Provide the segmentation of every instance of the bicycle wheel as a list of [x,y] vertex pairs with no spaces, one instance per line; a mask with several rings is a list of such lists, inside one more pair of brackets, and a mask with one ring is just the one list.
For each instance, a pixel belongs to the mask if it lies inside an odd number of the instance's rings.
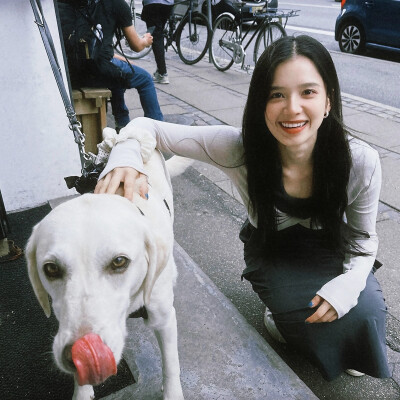
[[[151,46],[146,48],[139,52],[136,52],[130,48],[129,44],[126,38],[123,36],[120,41],[121,49],[117,42],[116,36],[114,39],[114,47],[117,53],[124,55],[129,59],[138,59],[143,57],[148,54],[151,50]],[[133,18],[133,23],[136,31],[139,37],[141,37],[146,33],[147,29],[145,22],[141,20],[141,14],[135,12],[134,5],[134,0],[131,0],[131,7]]]
[[282,37],[287,36],[286,32],[280,23],[276,22],[271,22],[265,24],[258,35],[255,44],[253,57],[255,64],[259,58],[266,48],[275,41]]
[[239,43],[239,35],[238,28],[233,17],[229,14],[221,14],[216,20],[214,24],[210,47],[211,51],[211,60],[216,68],[221,71],[225,71],[229,69],[234,62],[234,49],[229,44]]
[[191,21],[189,21],[189,15],[186,15],[180,23],[176,32],[176,41],[178,53],[179,56],[183,62],[190,65],[198,62],[203,58],[208,48],[210,35],[210,30],[207,18],[202,13],[194,12],[191,16]]

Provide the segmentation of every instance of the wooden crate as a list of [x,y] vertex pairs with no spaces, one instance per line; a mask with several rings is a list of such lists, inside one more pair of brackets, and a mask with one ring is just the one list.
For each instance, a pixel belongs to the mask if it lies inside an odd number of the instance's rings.
[[85,148],[86,152],[91,152],[97,155],[97,144],[102,141],[102,131],[107,126],[106,115],[106,102],[111,96],[111,90],[104,88],[81,88],[78,90],[73,90],[72,94],[75,111],[79,120],[82,125],[82,131],[85,135]]

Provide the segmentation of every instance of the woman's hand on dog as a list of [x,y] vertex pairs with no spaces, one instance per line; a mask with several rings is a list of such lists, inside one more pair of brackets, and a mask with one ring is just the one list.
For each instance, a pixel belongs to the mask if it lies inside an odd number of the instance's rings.
[[147,176],[130,167],[117,167],[111,171],[101,179],[98,182],[94,191],[95,194],[118,194],[130,200],[137,194],[146,199],[148,198],[148,187]]

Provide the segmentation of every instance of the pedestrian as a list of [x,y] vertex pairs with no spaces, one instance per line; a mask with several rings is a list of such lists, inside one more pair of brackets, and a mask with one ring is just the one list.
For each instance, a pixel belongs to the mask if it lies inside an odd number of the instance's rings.
[[143,21],[145,21],[148,30],[152,30],[153,40],[153,44],[152,48],[156,62],[157,68],[153,75],[153,81],[156,83],[165,84],[169,84],[169,80],[167,70],[165,59],[164,38],[163,33],[165,25],[171,14],[174,3],[174,0],[143,0],[143,8],[141,17]]
[[[240,237],[244,244],[245,269],[241,278],[247,279],[266,307],[264,319],[268,332],[275,338],[303,351],[317,366],[326,380],[334,380],[343,370],[354,376],[365,374],[379,378],[386,378],[391,376],[387,363],[385,321],[387,311],[380,286],[373,273],[378,264],[375,259],[378,245],[376,222],[381,183],[381,171],[378,153],[366,143],[349,135],[343,124],[340,88],[334,64],[329,53],[322,44],[309,36],[282,37],[268,47],[255,66],[243,118],[242,130],[227,126],[188,127],[162,123],[142,118],[132,121],[126,129],[129,135],[135,137],[146,147],[146,136],[156,136],[157,148],[166,153],[172,153],[206,162],[223,170],[235,185],[248,211],[248,219],[241,229]],[[96,193],[111,192],[123,181],[129,189],[141,170],[135,147],[138,141],[130,139],[112,150],[112,157],[96,187]]]
[[114,56],[113,39],[117,29],[121,29],[131,48],[135,51],[140,51],[147,47],[151,46],[153,39],[151,34],[147,33],[142,37],[138,36],[133,25],[130,8],[124,0],[58,0],[58,5],[64,41],[68,56],[68,50],[75,44],[72,40],[78,28],[74,23],[73,18],[84,16],[80,21],[88,20],[97,28],[98,34],[102,38],[96,57],[78,65],[73,57],[68,57],[69,71],[73,88],[85,87],[107,87],[112,91],[111,101],[112,111],[115,121],[115,125],[118,130],[127,125],[130,120],[129,113],[124,97],[126,89],[135,88],[138,92],[145,117],[163,121],[163,116],[158,102],[157,95],[151,75],[145,70],[129,63],[121,57]]

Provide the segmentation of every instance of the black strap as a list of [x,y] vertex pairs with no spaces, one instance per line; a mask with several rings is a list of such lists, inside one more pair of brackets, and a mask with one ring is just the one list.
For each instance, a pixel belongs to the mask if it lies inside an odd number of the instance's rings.
[[58,62],[54,45],[49,28],[45,20],[40,0],[30,0],[35,18],[35,22],[39,29],[41,36],[54,76],[65,107],[66,113],[70,123],[69,128],[73,131],[74,137],[79,149],[81,165],[84,171],[89,165],[93,164],[94,160],[91,156],[86,153],[84,147],[85,138],[84,134],[80,131],[81,125],[77,118],[74,108],[67,93],[62,76],[60,67]]
[[128,315],[128,318],[139,318],[148,319],[148,315],[147,310],[145,307],[146,306],[143,306],[134,312]]
[[171,216],[172,216],[171,213],[169,206],[166,200],[165,199],[163,200],[166,207],[170,215]]
[[10,231],[10,225],[8,220],[5,206],[3,200],[2,195],[0,189],[0,240],[6,239],[8,234]]

